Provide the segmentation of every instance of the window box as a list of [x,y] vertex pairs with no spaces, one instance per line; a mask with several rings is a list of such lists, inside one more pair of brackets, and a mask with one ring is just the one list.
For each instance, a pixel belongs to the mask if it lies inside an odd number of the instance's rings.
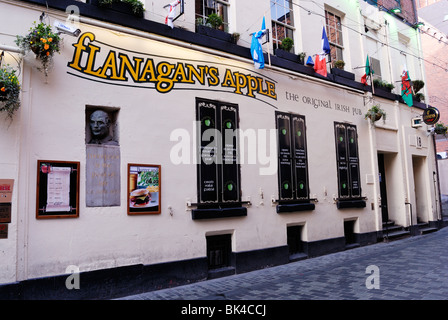
[[121,1],[115,1],[109,4],[105,5],[101,4],[99,0],[90,0],[90,4],[97,6],[106,10],[110,10],[135,16],[139,18],[143,18],[145,12],[141,11],[134,11],[132,6],[130,3]]
[[355,80],[355,74],[338,68],[332,68],[331,71],[332,74],[336,76],[352,80]]
[[313,203],[291,203],[287,204],[278,204],[276,208],[277,213],[286,213],[302,211],[310,211],[315,209],[315,204]]
[[285,59],[291,61],[299,63],[301,61],[299,55],[280,49],[274,49],[274,53],[277,57]]
[[365,208],[366,206],[366,201],[361,199],[353,200],[355,199],[348,200],[344,199],[340,199],[336,202],[338,210],[339,209],[350,208]]
[[234,217],[247,216],[247,207],[232,207],[230,208],[217,208],[195,209],[192,210],[192,220],[210,219],[223,218]]
[[196,33],[218,39],[224,41],[232,43],[234,38],[233,38],[232,34],[225,32],[221,30],[208,27],[204,25],[196,25]]

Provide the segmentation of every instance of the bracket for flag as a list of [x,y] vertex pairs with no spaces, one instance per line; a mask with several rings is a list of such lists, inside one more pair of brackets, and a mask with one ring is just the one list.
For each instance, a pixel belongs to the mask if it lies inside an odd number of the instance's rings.
[[[179,14],[175,17],[174,17],[172,21],[174,22],[175,21],[181,16],[184,14],[184,8],[185,2],[184,0],[180,0],[179,7],[180,7]],[[168,4],[164,6],[163,5],[163,9],[167,8],[171,6],[171,2],[170,4]]]

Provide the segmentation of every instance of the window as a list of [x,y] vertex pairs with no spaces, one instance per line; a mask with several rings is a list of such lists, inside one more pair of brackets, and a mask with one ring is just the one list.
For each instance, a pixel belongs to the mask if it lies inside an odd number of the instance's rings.
[[335,122],[336,152],[337,161],[338,179],[339,201],[346,199],[361,199],[361,186],[359,164],[357,130],[355,125]]
[[371,69],[373,70],[373,79],[382,79],[381,65],[380,61],[377,57],[381,56],[382,52],[382,46],[379,45],[378,35],[376,31],[370,29],[369,36],[366,37],[367,51],[369,57]]
[[222,18],[223,22],[223,31],[228,32],[228,27],[229,21],[228,14],[229,8],[228,10],[229,5],[228,0],[195,0],[195,5],[196,19],[200,18],[202,21],[206,22],[207,18],[210,14],[215,13]]
[[304,245],[302,239],[302,232],[303,226],[288,226],[287,229],[287,242],[290,256],[299,253],[303,253],[304,251]]
[[[271,0],[271,8],[272,30],[272,37],[274,49],[278,49],[283,39],[287,37],[294,39],[293,36],[294,25],[292,4],[292,0]],[[294,46],[291,50],[291,52],[294,52]]]
[[240,204],[240,168],[237,160],[238,154],[238,106],[236,105],[202,99],[197,99],[197,120],[199,124],[200,130],[198,130],[198,161],[200,160],[198,167],[198,199],[199,205],[207,206],[208,205],[225,205]]
[[210,269],[216,269],[231,266],[231,234],[222,234],[224,235],[206,236],[207,247],[207,251],[208,267]]
[[305,117],[298,115],[279,112],[276,112],[276,123],[278,134],[278,165],[279,171],[278,175],[279,191],[279,203],[295,202],[296,203],[305,202],[309,203],[309,190],[308,175],[307,154]]
[[330,57],[331,55],[331,61],[343,60],[343,49],[342,24],[341,17],[335,14],[325,10],[326,24],[326,30],[331,50]]

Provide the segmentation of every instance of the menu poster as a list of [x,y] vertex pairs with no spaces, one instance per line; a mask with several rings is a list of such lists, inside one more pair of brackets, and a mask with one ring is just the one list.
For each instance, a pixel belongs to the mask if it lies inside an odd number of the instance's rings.
[[12,202],[12,195],[14,180],[12,179],[0,179],[0,203],[8,203]]
[[47,200],[46,211],[49,212],[61,211],[65,212],[70,211],[70,179],[71,167],[54,167],[47,175]]
[[135,164],[128,164],[128,215],[147,214],[161,214],[161,165]]
[[38,160],[37,187],[36,219],[51,218],[60,218],[79,217],[79,162],[60,161]]

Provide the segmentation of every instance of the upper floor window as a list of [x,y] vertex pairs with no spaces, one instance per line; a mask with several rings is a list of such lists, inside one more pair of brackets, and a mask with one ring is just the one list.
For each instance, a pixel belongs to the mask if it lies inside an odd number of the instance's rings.
[[343,48],[342,25],[342,21],[341,17],[329,11],[325,11],[327,36],[328,38],[331,50],[331,61],[343,60]]
[[229,21],[228,17],[229,5],[229,0],[195,0],[195,13],[196,19],[202,19],[206,24],[207,18],[210,14],[214,13],[221,17],[223,21],[223,31],[228,32],[228,27]]
[[[275,50],[280,46],[283,39],[287,37],[293,39],[294,22],[293,15],[293,4],[291,0],[271,0],[271,8],[272,30],[272,37],[274,48]],[[293,53],[294,47],[291,50]]]

